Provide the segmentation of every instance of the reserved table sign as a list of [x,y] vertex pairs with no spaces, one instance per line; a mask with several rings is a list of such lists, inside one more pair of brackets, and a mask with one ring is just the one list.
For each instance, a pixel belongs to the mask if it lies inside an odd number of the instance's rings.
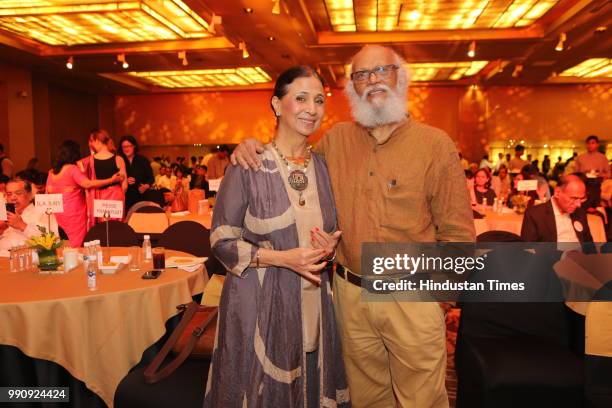
[[47,212],[54,213],[64,213],[63,204],[63,198],[62,194],[35,194],[35,206],[43,209]]
[[122,201],[116,200],[94,200],[94,216],[102,218],[108,217],[109,218],[123,218],[123,213],[124,205]]
[[221,182],[222,178],[217,178],[219,179],[214,179],[208,180],[209,186],[209,191],[213,191],[218,192]]
[[537,190],[537,185],[538,181],[536,180],[519,180],[517,186],[517,190],[520,191],[533,191]]

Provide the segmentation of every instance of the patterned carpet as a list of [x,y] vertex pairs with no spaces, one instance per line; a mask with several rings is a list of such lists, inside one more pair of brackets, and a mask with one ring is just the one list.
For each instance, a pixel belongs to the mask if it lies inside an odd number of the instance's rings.
[[450,408],[456,408],[457,379],[454,364],[455,346],[459,321],[460,315],[460,309],[452,309],[446,314],[447,337],[447,366],[446,385],[449,401]]

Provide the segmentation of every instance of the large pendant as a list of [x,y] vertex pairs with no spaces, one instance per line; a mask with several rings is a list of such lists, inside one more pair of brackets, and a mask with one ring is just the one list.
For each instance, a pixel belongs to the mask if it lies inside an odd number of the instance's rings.
[[294,170],[290,172],[288,177],[288,181],[290,185],[293,189],[298,191],[302,191],[306,189],[308,185],[308,179],[305,173],[301,170]]

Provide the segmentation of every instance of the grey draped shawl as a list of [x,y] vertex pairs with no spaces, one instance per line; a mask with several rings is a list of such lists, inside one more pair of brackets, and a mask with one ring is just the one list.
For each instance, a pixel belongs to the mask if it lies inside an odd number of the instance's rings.
[[[206,389],[204,408],[262,407],[267,408],[301,408],[306,406],[306,370],[302,334],[301,291],[301,277],[293,271],[275,267],[257,269],[248,267],[258,247],[286,250],[298,247],[298,234],[292,207],[280,174],[271,152],[266,150],[263,155],[262,169],[256,172],[236,166],[229,168],[222,182],[214,210],[211,235],[211,245],[215,256],[221,261],[228,271],[221,298],[217,337]],[[322,273],[320,306],[319,373],[321,407],[351,407],[340,344],[335,321],[328,274]],[[315,167],[318,192],[324,230],[331,233],[336,227],[336,214],[326,166],[322,158],[313,154],[312,163]]]

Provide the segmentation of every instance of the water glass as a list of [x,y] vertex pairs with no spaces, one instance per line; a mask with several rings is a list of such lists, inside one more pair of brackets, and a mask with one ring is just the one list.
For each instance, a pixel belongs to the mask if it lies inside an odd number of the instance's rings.
[[142,250],[140,247],[136,246],[132,246],[131,248],[130,246],[130,271],[139,271],[141,267],[142,257]]

